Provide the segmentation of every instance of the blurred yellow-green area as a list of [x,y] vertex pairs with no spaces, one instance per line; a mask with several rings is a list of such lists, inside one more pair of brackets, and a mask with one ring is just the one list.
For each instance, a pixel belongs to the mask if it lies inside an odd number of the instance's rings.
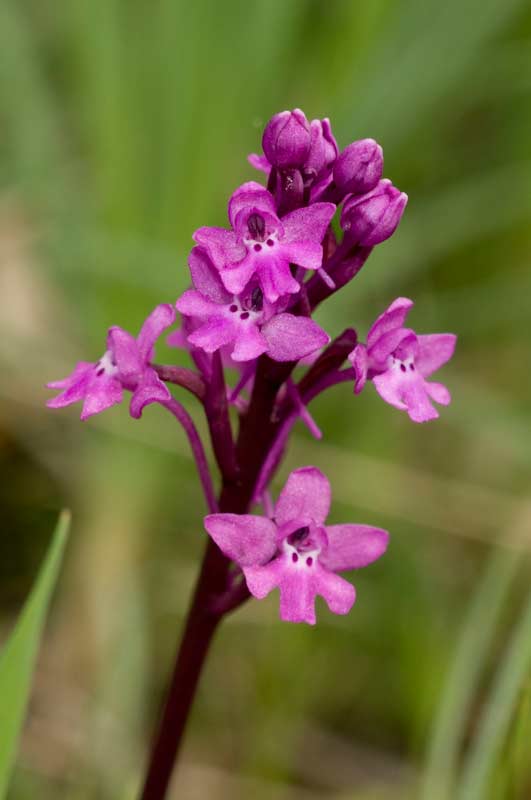
[[[332,616],[322,604],[316,628],[279,623],[276,597],[248,604],[223,623],[203,676],[171,798],[306,800],[524,800],[531,796],[531,607],[529,557],[531,542],[531,272],[531,7],[525,0],[76,0],[0,0],[0,418],[1,500],[0,627],[7,634],[34,579],[61,507],[72,508],[72,533],[41,652],[10,800],[132,800],[136,795],[204,542],[203,501],[182,430],[153,406],[138,423],[120,406],[81,425],[78,406],[61,412],[46,411],[44,382],[68,375],[76,361],[99,359],[111,323],[136,332],[155,303],[172,302],[188,283],[186,260],[195,227],[225,223],[227,197],[240,182],[257,178],[245,156],[260,149],[261,128],[274,112],[299,105],[310,118],[329,116],[341,148],[354,139],[374,136],[385,149],[385,174],[411,198],[398,232],[374,253],[357,279],[320,310],[318,319],[332,335],[353,324],[363,337],[371,321],[399,294],[416,300],[410,323],[420,332],[453,331],[460,337],[455,358],[440,374],[454,398],[436,422],[420,426],[381,401],[371,385],[356,399],[346,383],[312,405],[325,439],[317,444],[300,424],[275,487],[295,465],[316,464],[330,475],[334,491],[333,521],[358,521],[387,527],[393,538],[384,560],[354,576],[359,601],[347,618]],[[162,345],[159,361],[185,358]],[[202,431],[200,410],[186,401]]]

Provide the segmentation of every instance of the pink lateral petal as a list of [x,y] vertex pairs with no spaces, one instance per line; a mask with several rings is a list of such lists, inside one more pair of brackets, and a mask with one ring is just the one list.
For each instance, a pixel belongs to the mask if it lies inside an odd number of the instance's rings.
[[320,554],[319,561],[327,569],[333,572],[339,572],[364,567],[381,557],[388,547],[389,533],[385,530],[366,525],[348,524],[326,526],[328,545]]
[[214,315],[220,315],[222,308],[223,307],[198,291],[194,289],[190,289],[185,291],[176,302],[176,309],[181,313],[187,316],[194,316],[202,318],[208,318]]
[[424,377],[428,377],[442,366],[453,356],[455,349],[457,337],[453,334],[429,334],[418,336],[419,351],[415,361],[417,368]]
[[188,263],[194,287],[205,297],[217,304],[226,304],[230,302],[231,296],[224,288],[220,279],[218,271],[207,254],[206,250],[200,247],[194,247],[189,256]]
[[270,520],[264,517],[251,515],[225,514],[212,514],[205,517],[204,524],[208,533],[226,556],[243,567],[255,567],[267,563],[273,556],[277,547],[277,532],[276,525]]
[[293,211],[282,218],[282,223],[284,227],[284,235],[283,242],[287,243],[308,241],[320,244],[335,213],[336,207],[333,203],[321,202],[317,202],[310,206]]
[[296,361],[307,356],[326,345],[330,341],[330,337],[312,319],[305,317],[298,317],[287,313],[283,313],[275,316],[262,327],[262,332],[268,343],[268,354],[270,358],[279,362]]
[[282,242],[280,246],[282,255],[288,262],[299,266],[305,269],[317,270],[322,266],[323,254],[323,250],[322,245],[311,241],[294,241],[296,242],[286,243]]

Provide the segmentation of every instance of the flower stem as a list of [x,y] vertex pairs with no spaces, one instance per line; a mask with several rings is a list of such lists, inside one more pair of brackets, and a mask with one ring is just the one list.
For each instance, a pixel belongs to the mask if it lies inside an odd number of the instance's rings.
[[[179,648],[173,674],[153,747],[140,800],[163,800],[167,791],[203,666],[216,629],[223,616],[243,603],[249,596],[245,586],[232,584],[229,562],[213,541],[209,539]],[[261,467],[275,437],[279,421],[274,419],[273,411],[278,391],[293,369],[293,364],[277,364],[262,356],[259,362],[253,393],[248,411],[242,419],[236,447],[232,443],[226,405],[226,389],[221,377],[221,364],[214,364],[214,378],[205,396],[213,448],[224,479],[219,502],[221,512],[246,513],[252,500],[253,489]],[[168,403],[168,407],[182,423],[179,404]],[[217,383],[218,392],[211,391]]]
[[152,751],[149,766],[141,796],[141,800],[161,800],[165,797],[197,687],[199,679],[212,639],[223,614],[216,612],[212,599],[221,583],[224,587],[230,563],[213,542],[209,539],[179,649],[164,709]]

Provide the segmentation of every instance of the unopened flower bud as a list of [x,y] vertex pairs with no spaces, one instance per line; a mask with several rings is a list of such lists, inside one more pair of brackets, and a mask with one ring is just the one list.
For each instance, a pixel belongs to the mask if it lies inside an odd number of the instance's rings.
[[364,194],[373,190],[382,177],[383,167],[383,150],[374,139],[363,139],[352,143],[345,148],[336,160],[333,173],[335,183],[343,196],[347,194]]
[[299,108],[292,111],[284,111],[274,116],[268,123],[264,131],[262,143],[264,153],[271,165],[278,168],[298,168],[302,167],[309,154],[311,138],[310,126],[306,117]]
[[322,120],[312,120],[310,127],[311,137],[311,143],[308,157],[304,166],[306,172],[311,171],[318,178],[324,173],[331,169],[337,157],[338,151],[338,147],[332,132],[329,119],[326,118]]
[[374,189],[366,194],[359,196],[352,195],[346,200],[341,217],[341,226],[349,239],[363,246],[373,246],[382,242],[387,239],[393,234],[399,223],[408,200],[407,195],[393,186],[390,180],[382,179]]

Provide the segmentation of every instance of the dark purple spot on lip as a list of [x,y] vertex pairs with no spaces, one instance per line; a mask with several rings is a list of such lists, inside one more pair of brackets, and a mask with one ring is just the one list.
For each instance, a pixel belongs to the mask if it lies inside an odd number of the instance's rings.
[[415,366],[412,362],[410,365],[410,370],[413,371],[415,370]]
[[229,309],[232,313],[233,313],[237,312],[238,308],[239,307],[235,304],[232,304]]
[[257,252],[261,251],[262,247],[263,246],[258,243],[254,245],[253,249]]
[[241,320],[245,320],[249,318],[250,315],[249,312],[244,312],[240,314],[240,318]]
[[103,367],[100,367],[100,368],[96,370],[96,375],[97,377],[101,377],[104,373],[105,371]]
[[405,364],[402,363],[400,366],[400,368],[402,372],[406,372],[406,368]]
[[274,246],[274,241],[272,239],[268,239],[266,242],[266,244],[270,247]]
[[297,553],[293,552],[292,555],[292,559],[293,563],[296,563],[298,561],[298,557],[299,558]]
[[313,559],[312,557],[308,557],[306,560],[306,562],[307,566],[311,567],[313,563]]

